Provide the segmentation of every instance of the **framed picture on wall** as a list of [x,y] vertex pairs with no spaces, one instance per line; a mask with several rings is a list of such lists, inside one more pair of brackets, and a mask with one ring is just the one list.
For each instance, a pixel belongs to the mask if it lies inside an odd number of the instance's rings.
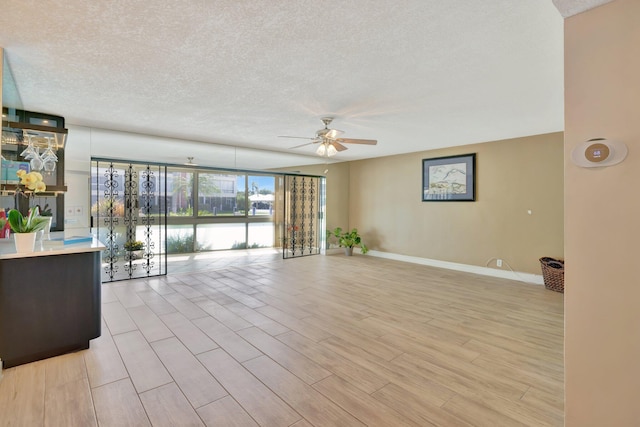
[[422,201],[475,201],[475,163],[476,153],[427,159],[423,159],[422,170],[423,174],[422,197]]

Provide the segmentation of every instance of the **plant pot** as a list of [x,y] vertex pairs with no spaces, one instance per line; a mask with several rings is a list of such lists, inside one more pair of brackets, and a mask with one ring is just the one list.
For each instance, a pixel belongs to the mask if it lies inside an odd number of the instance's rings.
[[41,240],[48,240],[50,237],[50,230],[52,223],[52,217],[44,217],[48,219],[47,220],[44,229],[37,232],[36,240],[40,241]]
[[144,250],[136,250],[132,251],[127,251],[131,260],[142,259],[144,256]]
[[345,247],[344,250],[346,256],[352,256],[353,252],[353,247]]
[[36,237],[36,232],[30,233],[14,233],[14,240],[17,253],[30,253],[34,252],[35,241]]

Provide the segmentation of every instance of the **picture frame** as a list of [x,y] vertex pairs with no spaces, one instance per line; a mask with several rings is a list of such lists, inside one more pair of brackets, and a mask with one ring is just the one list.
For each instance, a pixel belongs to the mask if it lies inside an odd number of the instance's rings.
[[426,159],[422,159],[422,202],[428,202],[461,201],[475,201],[476,195],[475,182],[476,160],[476,153],[467,154]]

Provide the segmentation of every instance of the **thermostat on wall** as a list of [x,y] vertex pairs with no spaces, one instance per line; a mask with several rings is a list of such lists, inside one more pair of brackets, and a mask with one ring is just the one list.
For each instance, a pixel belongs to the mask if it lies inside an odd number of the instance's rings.
[[628,149],[624,143],[617,141],[609,140],[602,138],[595,138],[582,143],[575,147],[571,154],[572,161],[577,165],[583,167],[598,167],[611,166],[619,163],[623,161],[628,153]]

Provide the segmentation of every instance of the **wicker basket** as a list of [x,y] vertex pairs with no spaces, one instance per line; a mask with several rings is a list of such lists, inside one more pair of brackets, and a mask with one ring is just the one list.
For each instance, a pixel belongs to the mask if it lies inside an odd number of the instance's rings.
[[541,264],[542,273],[546,289],[558,292],[564,292],[564,262],[565,261],[548,257],[544,257],[539,260]]

